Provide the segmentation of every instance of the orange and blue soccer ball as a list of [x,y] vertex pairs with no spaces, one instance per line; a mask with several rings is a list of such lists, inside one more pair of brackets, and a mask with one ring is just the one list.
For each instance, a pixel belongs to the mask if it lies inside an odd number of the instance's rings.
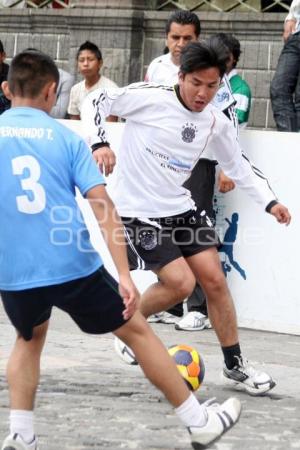
[[204,362],[202,358],[198,352],[193,347],[186,345],[180,344],[172,346],[168,350],[169,354],[172,356],[175,362],[180,373],[191,391],[195,391],[200,388],[204,378],[205,372],[205,367]]

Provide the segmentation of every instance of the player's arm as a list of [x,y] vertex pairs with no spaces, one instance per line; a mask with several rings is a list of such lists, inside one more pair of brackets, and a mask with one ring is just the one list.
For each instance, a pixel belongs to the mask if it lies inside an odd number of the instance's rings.
[[98,89],[91,93],[85,100],[82,105],[81,116],[88,142],[92,149],[94,158],[101,168],[105,167],[105,175],[111,173],[116,162],[114,152],[110,149],[106,126],[106,117],[113,115],[124,118],[130,118],[134,117],[137,121],[143,119],[144,109],[144,99],[146,92],[140,91],[139,86],[146,83],[137,83],[124,88],[108,89]]
[[103,185],[97,185],[89,190],[86,195],[87,198],[92,208],[113,260],[119,275],[119,291],[124,301],[125,309],[123,314],[125,319],[130,318],[136,310],[139,297],[139,294],[130,276],[126,247],[124,236],[124,228],[121,220],[114,206]]
[[252,165],[247,157],[243,154],[237,139],[233,137],[230,123],[224,122],[217,124],[213,139],[211,144],[213,148],[213,152],[217,160],[227,176],[233,180],[237,186],[241,188],[268,212],[276,218],[279,223],[289,224],[291,220],[290,214],[287,208],[283,205],[279,203],[265,175],[256,167]]
[[107,142],[103,142],[101,143],[92,145],[92,152],[93,156],[101,171],[103,173],[107,176],[113,172],[114,167],[116,163],[116,156],[112,149],[110,148],[110,144]]

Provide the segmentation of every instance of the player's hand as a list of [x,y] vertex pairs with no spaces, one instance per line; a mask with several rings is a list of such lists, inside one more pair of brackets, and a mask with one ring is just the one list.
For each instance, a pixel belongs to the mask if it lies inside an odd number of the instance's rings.
[[139,301],[140,295],[129,274],[126,276],[120,276],[119,281],[119,292],[123,300],[125,308],[123,312],[123,316],[126,321],[134,314],[138,307],[138,303]]
[[218,177],[218,186],[219,192],[224,193],[228,192],[234,189],[235,188],[235,184],[230,178],[226,176],[222,170],[221,170]]
[[[99,167],[102,173],[104,173],[106,177],[107,176],[113,172],[114,167],[116,163],[116,157],[114,152],[108,146],[104,146],[92,152],[93,156]],[[105,173],[104,171],[105,168]]]
[[275,204],[270,210],[270,214],[271,214],[276,218],[278,222],[284,224],[289,225],[291,221],[291,216],[287,208],[283,205],[279,203]]

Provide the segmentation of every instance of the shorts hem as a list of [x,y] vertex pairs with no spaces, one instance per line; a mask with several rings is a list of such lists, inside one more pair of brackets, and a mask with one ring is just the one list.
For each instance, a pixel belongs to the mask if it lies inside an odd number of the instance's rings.
[[191,253],[182,256],[185,258],[189,258],[187,257],[194,256],[196,254],[200,253],[204,251],[214,247],[217,248],[221,245],[217,243],[215,244],[213,244],[200,247],[196,249],[195,250],[190,252]]

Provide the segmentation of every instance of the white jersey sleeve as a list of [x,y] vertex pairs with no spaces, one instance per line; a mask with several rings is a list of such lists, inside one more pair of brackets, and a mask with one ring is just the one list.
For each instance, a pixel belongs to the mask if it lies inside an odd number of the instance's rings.
[[145,108],[145,100],[146,96],[143,96],[143,88],[147,88],[151,89],[151,84],[141,82],[132,84],[123,88],[111,89],[98,89],[91,93],[85,100],[82,106],[82,110],[81,115],[84,126],[88,131],[89,135],[89,145],[101,144],[107,142],[105,118],[110,115],[114,115],[125,119],[130,118],[136,121],[143,121],[146,115]]
[[251,164],[250,160],[244,155],[240,147],[238,140],[234,135],[232,131],[232,124],[223,120],[221,126],[215,127],[211,144],[211,150],[226,175],[234,181],[238,187],[242,189],[259,204],[265,208],[273,201],[278,199],[271,188],[267,179],[261,171]]

